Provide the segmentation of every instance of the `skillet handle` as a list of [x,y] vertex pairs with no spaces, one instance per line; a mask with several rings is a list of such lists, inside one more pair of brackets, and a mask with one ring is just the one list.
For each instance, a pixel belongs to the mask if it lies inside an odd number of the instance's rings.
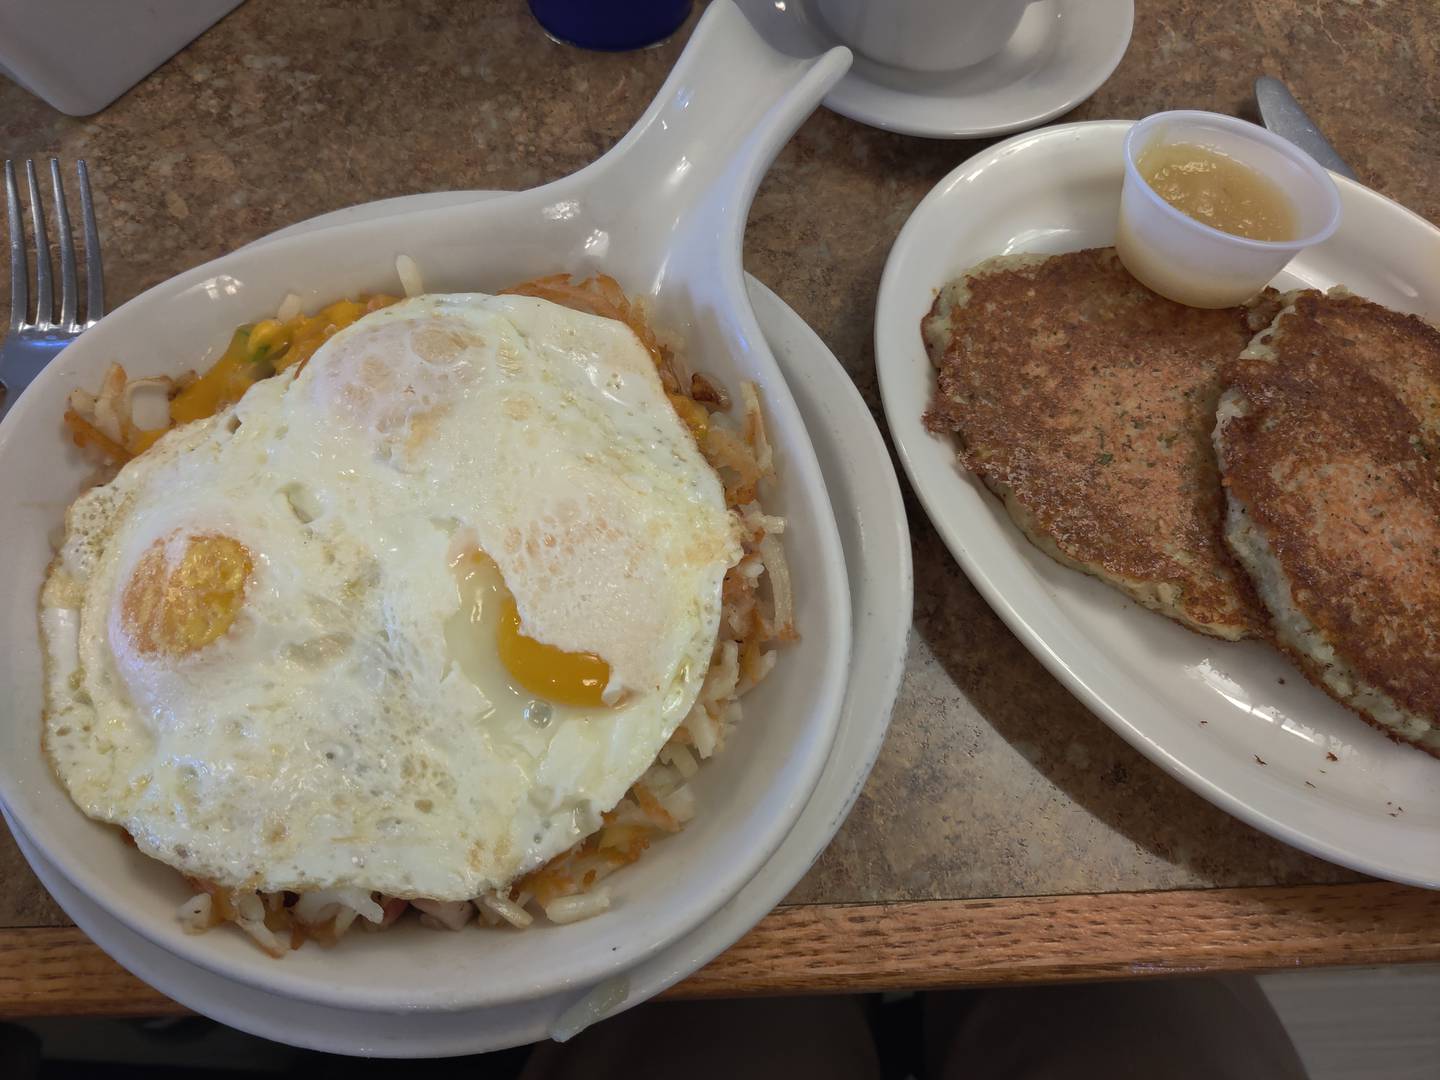
[[[713,0],[661,90],[635,126],[602,159],[552,186],[580,191],[589,211],[605,223],[613,243],[627,247],[625,262],[653,267],[660,275],[675,243],[674,234],[700,225],[716,255],[732,250],[737,273],[743,228],[758,184],[783,146],[851,65],[851,51],[839,46],[816,57],[797,58],[781,53],[762,40],[732,0]],[[631,280],[627,286],[638,291],[657,292],[658,278],[648,282]],[[670,223],[670,230],[655,229],[656,220]]]

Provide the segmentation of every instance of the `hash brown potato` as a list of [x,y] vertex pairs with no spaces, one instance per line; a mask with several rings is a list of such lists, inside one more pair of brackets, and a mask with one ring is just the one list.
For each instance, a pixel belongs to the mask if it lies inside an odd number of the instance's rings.
[[1338,289],[1327,294],[1308,289],[1286,296],[1286,308],[1227,371],[1214,438],[1228,502],[1226,539],[1251,576],[1272,618],[1274,637],[1314,683],[1390,736],[1440,756],[1440,434],[1440,331],[1415,316],[1401,314]]
[[1090,573],[1192,629],[1231,640],[1265,632],[1265,613],[1222,539],[1223,501],[1211,441],[1222,366],[1234,360],[1279,308],[1273,292],[1246,307],[1210,311],[1184,307],[1146,289],[1124,269],[1113,249],[1101,248],[1051,256],[1007,255],[986,261],[943,288],[920,327],[939,382],[926,422],[931,431],[956,434],[961,461],[1003,500],[1011,516],[1036,546],[1067,566]]

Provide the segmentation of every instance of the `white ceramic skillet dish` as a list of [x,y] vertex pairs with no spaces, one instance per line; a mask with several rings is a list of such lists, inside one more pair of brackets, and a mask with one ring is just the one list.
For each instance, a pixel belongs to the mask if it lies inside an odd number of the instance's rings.
[[[970,579],[1028,648],[1089,707],[1132,745],[1199,794],[1252,825],[1307,852],[1366,873],[1412,884],[1440,888],[1440,762],[1413,748],[1394,744],[1315,688],[1278,652],[1258,642],[1227,643],[1189,632],[1092,578],[1056,564],[1027,541],[995,498],[957,463],[953,441],[929,434],[920,422],[935,383],[918,328],[940,285],[989,256],[1019,252],[1055,253],[1114,243],[1127,121],[1059,125],[1007,140],[960,165],[921,202],[894,245],[881,282],[876,328],[877,363],[887,420],[906,469],[930,517]],[[1440,318],[1440,230],[1383,196],[1337,176],[1342,205],[1342,224],[1329,240],[1300,254],[1273,284],[1280,289],[1339,285],[1399,310]]]
[[[0,427],[0,531],[9,562],[0,589],[0,679],[7,689],[0,726],[0,798],[54,867],[109,914],[153,943],[226,977],[298,1000],[350,1009],[392,1011],[474,1008],[533,998],[591,984],[641,961],[690,930],[733,896],[783,841],[814,787],[834,739],[850,654],[850,601],[842,550],[822,475],[799,413],[756,322],[744,289],[739,257],[743,228],[755,187],[779,149],[849,65],[843,48],[807,61],[782,56],[761,42],[728,0],[711,6],[653,105],[614,150],[580,173],[539,189],[472,204],[353,222],[245,249],[176,277],[118,309],[63,353],[17,402]],[[786,652],[771,679],[745,701],[747,723],[698,781],[699,815],[689,828],[614,879],[615,906],[601,919],[516,933],[450,935],[411,927],[348,939],[336,949],[305,948],[275,962],[228,928],[187,937],[174,917],[187,889],[174,871],[125,847],[114,830],[89,821],[70,803],[39,751],[40,671],[35,605],[55,529],[89,471],[64,439],[58,420],[70,388],[96,385],[107,363],[123,359],[134,374],[177,373],[206,363],[237,325],[272,314],[291,291],[310,307],[363,291],[400,291],[393,264],[401,253],[416,259],[432,291],[493,290],[541,273],[605,271],[651,302],[654,320],[684,340],[688,364],[734,386],[745,377],[761,385],[781,477],[771,507],[789,521],[802,640]]]
[[[477,1053],[544,1039],[564,1017],[580,1012],[595,1019],[632,1007],[689,975],[731,944],[789,893],[845,819],[879,751],[902,675],[911,615],[910,540],[898,482],[879,432],[858,392],[819,338],[773,293],[751,278],[750,293],[760,324],[803,413],[833,499],[850,577],[854,632],[850,676],[836,740],[822,775],[801,816],[772,857],[730,901],[689,933],[603,985],[496,1007],[456,1011],[394,1014],[350,1011],[297,1002],[227,980],[187,962],[133,933],[77,891],[16,828],[15,839],[48,889],[91,939],[135,974],[183,1004],[228,1025],[271,1039],[326,1052],[388,1057],[435,1057]],[[465,202],[489,193],[464,192],[405,197],[408,203]],[[380,208],[373,205],[337,212],[348,215]]]

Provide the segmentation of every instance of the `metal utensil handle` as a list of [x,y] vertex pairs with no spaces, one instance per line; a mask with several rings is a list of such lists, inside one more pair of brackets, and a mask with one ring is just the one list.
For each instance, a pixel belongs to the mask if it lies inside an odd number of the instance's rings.
[[1351,179],[1358,179],[1355,172],[1343,159],[1321,132],[1284,83],[1273,77],[1258,77],[1255,84],[1255,94],[1261,117],[1265,127],[1298,146],[1324,167]]

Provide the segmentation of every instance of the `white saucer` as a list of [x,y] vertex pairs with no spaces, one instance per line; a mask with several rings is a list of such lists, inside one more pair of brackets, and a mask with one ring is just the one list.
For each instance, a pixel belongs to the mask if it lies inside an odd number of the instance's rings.
[[[765,286],[750,278],[750,295],[760,324],[796,400],[816,450],[835,510],[850,576],[854,624],[852,674],[831,754],[812,797],[778,851],[734,898],[701,926],[628,973],[623,999],[612,1013],[638,1004],[688,976],[735,942],[788,894],[833,837],[859,793],[879,751],[903,671],[913,589],[909,536],[898,483],[877,427],[847,375],[813,331]],[[18,844],[46,887],[78,926],[124,967],[187,1007],[234,1027],[272,1040],[329,1052],[388,1057],[430,1057],[477,1053],[542,1040],[560,1015],[584,995],[576,992],[492,1009],[453,1012],[361,1013],[298,1002],[227,980],[179,958],[127,929],[73,887],[11,822]],[[347,218],[422,209],[486,197],[484,192],[456,192],[393,199],[324,216],[291,228],[322,228]]]
[[[1036,126],[1077,106],[1097,90],[1117,67],[1130,41],[1134,16],[1134,0],[1041,0],[1028,8],[1013,38],[1000,53],[980,63],[951,72],[918,73],[883,65],[857,54],[850,70],[823,101],[829,109],[863,123],[898,133],[937,138],[972,138],[1005,134]],[[794,56],[813,56],[840,42],[815,12],[813,0],[736,0],[754,26],[775,47]]]
[[[917,207],[894,244],[880,284],[876,322],[877,369],[889,428],[920,500],[952,553],[976,586],[1027,647],[1094,712],[1141,752],[1205,798],[1264,832],[1320,857],[1362,872],[1410,884],[1440,888],[1440,762],[1415,748],[1394,744],[1311,685],[1279,652],[1259,642],[1228,643],[1190,632],[1090,577],[1062,567],[1029,543],[997,500],[957,463],[953,441],[930,434],[920,421],[933,393],[934,375],[918,330],[939,286],[988,257],[1011,253],[1057,253],[1113,243],[1123,174],[1122,145],[1128,121],[1066,124],[1018,136],[969,159],[941,182]],[[1373,191],[1336,176],[1342,207],[1342,225],[1328,241],[1302,252],[1275,282],[1278,288],[1346,286],[1360,294],[1400,310],[1440,317],[1440,229]]]

